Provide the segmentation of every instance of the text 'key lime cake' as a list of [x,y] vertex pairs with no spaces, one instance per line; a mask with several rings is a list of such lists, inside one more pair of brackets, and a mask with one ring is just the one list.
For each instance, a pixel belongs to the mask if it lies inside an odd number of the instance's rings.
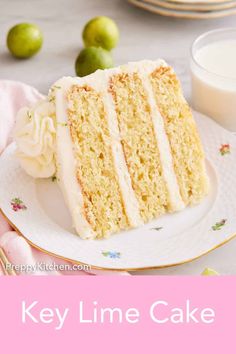
[[191,111],[183,96],[179,82],[172,68],[162,60],[131,63],[112,69],[96,72],[86,77],[80,78],[65,77],[59,80],[51,89],[48,97],[32,107],[22,108],[18,114],[15,131],[15,140],[17,144],[17,156],[26,172],[36,178],[47,178],[55,175],[72,217],[74,226],[79,236],[83,238],[102,238],[126,229],[137,227],[165,213],[177,211],[201,201],[208,191],[208,181],[205,165],[204,153]]

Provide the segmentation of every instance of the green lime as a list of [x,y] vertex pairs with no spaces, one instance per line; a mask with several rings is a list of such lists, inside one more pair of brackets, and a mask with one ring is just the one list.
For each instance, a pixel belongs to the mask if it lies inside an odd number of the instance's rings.
[[75,65],[75,69],[77,76],[83,77],[92,73],[99,69],[107,69],[113,67],[113,60],[111,55],[110,52],[102,48],[98,47],[89,47],[84,49],[79,53],[79,54],[76,60]]
[[209,268],[205,268],[201,275],[210,276],[218,275],[220,274],[213,269]]
[[7,38],[7,46],[12,55],[18,58],[28,58],[36,54],[40,49],[42,45],[43,41],[43,36],[41,31],[36,25],[27,23],[20,23],[11,28],[8,33]]
[[83,40],[86,47],[93,46],[97,47],[101,47],[107,50],[110,50],[116,46],[118,42],[119,38],[119,31],[117,26],[115,22],[111,18],[102,16],[91,19],[85,26],[82,34]]

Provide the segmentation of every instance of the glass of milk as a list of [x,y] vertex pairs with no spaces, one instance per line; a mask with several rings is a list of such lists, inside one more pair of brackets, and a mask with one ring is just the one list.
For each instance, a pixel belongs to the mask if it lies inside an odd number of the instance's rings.
[[236,132],[236,28],[228,28],[224,29],[218,29],[205,33],[196,39],[192,46],[191,53],[191,67],[192,89],[192,104],[194,109],[212,118],[228,130]]

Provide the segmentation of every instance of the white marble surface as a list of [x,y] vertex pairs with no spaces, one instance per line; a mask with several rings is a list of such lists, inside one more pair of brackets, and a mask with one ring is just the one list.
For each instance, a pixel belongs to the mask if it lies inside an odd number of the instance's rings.
[[[222,19],[202,20],[185,20],[162,17],[134,7],[123,0],[0,0],[0,79],[9,79],[23,81],[38,88],[42,93],[46,93],[50,85],[61,76],[68,75],[75,75],[74,68],[74,63],[77,55],[82,46],[81,33],[83,27],[87,20],[98,15],[105,15],[113,17],[119,25],[121,36],[118,47],[114,51],[114,57],[116,65],[131,61],[143,59],[155,59],[161,56],[175,68],[182,82],[185,94],[189,99],[190,95],[189,68],[188,69],[190,47],[193,40],[201,33],[213,29],[223,27],[231,27],[235,25],[236,15]],[[7,30],[14,24],[25,21],[37,23],[41,28],[44,34],[44,44],[40,54],[29,60],[16,60],[8,54],[5,43]],[[236,274],[236,239],[196,261],[181,266],[146,272],[146,274],[169,274],[173,275],[184,274],[200,274],[205,267],[212,267],[224,274]]]

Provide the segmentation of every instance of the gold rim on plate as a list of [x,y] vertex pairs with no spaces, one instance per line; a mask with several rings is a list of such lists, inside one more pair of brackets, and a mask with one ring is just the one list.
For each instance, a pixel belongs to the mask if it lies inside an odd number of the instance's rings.
[[12,270],[10,266],[9,270],[7,266],[9,263],[9,265],[11,264],[6,255],[3,249],[0,246],[0,264],[3,270],[5,276],[6,275],[15,276],[16,274],[16,273],[13,268]]
[[52,256],[56,258],[61,259],[70,263],[76,264],[88,267],[88,266],[95,270],[101,270],[115,272],[123,272],[156,270],[160,269],[178,266],[191,262],[198,259],[203,256],[208,254],[214,250],[226,244],[230,241],[236,237],[236,233],[231,236],[225,240],[221,243],[215,246],[209,250],[195,257],[182,262],[165,265],[159,266],[146,267],[136,268],[113,268],[101,267],[89,264],[68,258],[55,254],[44,249],[38,246],[33,243],[24,235],[19,230],[4,213],[2,209],[0,207],[0,213],[9,224],[17,233],[19,236],[24,238],[29,245],[45,254]]

